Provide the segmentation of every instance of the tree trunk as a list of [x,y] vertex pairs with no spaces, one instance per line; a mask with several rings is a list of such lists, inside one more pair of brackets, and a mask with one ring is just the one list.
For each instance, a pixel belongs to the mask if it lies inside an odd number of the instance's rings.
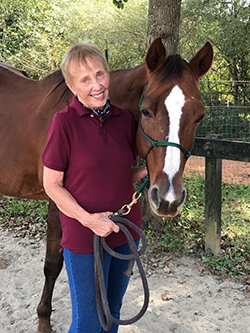
[[152,40],[158,36],[161,36],[163,42],[167,50],[167,54],[173,54],[177,53],[179,37],[180,16],[181,8],[181,0],[149,0],[148,23],[148,38],[147,42],[148,46],[151,44]]

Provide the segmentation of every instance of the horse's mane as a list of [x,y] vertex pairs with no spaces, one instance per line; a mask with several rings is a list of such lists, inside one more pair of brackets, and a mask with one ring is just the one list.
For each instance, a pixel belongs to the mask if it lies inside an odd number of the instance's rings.
[[0,62],[0,67],[15,73],[19,75],[25,76],[25,77],[29,78],[28,74],[25,71],[18,68],[16,68],[10,65]]
[[119,69],[111,71],[110,70],[110,75],[113,77],[120,76],[121,74],[126,75],[126,74],[130,75],[131,72],[136,72],[140,70],[140,69],[145,67],[145,64],[143,64],[130,68]]
[[174,54],[176,55],[169,55],[166,59],[163,64],[155,73],[155,75],[160,82],[163,82],[168,81],[177,77],[181,77],[184,69],[186,66],[186,61],[182,59],[180,55],[178,54]]

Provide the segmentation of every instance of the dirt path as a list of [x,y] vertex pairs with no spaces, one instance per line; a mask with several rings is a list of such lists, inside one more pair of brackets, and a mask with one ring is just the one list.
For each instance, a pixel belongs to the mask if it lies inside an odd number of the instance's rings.
[[[223,160],[222,163],[222,177],[223,181],[224,181],[231,184],[241,184],[250,185],[250,163],[248,162],[243,162],[227,160]],[[187,174],[193,171],[197,171],[204,175],[205,171],[205,157],[191,156],[188,161],[185,169],[185,173]]]
[[[250,333],[250,300],[245,298],[244,291],[247,287],[241,284],[227,281],[220,281],[213,276],[204,274],[198,270],[194,259],[184,257],[167,257],[159,263],[157,268],[153,268],[154,264],[145,266],[150,290],[150,305],[144,317],[138,322],[131,326],[120,327],[119,333],[213,333],[217,332],[226,333]],[[13,234],[0,228],[0,257],[6,265],[6,269],[0,269],[0,333],[34,333],[37,324],[36,307],[40,298],[44,280],[43,269],[45,246],[44,242],[26,238],[14,238]],[[52,323],[56,333],[66,333],[70,323],[70,300],[66,274],[64,269],[57,282],[53,299],[53,306]],[[123,317],[133,316],[142,302],[142,293],[140,280],[137,272],[135,272],[127,293],[123,310]]]

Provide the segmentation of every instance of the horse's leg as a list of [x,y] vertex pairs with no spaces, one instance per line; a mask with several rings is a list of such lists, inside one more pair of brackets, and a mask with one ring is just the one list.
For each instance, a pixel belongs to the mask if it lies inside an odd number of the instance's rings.
[[38,323],[37,333],[52,333],[53,331],[51,327],[50,320],[52,309],[52,295],[54,287],[55,282],[57,278],[61,271],[63,264],[63,255],[59,252],[60,248],[60,242],[62,233],[61,230],[61,225],[59,217],[59,213],[58,209],[54,203],[50,200],[49,206],[47,226],[47,244],[45,261],[44,270],[45,278],[45,282],[41,299],[37,309],[38,317],[39,320]]

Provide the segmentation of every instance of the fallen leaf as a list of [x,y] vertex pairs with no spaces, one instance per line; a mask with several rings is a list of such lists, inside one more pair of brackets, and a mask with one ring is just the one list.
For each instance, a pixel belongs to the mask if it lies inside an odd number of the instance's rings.
[[203,267],[200,263],[196,262],[196,267],[199,272],[201,272],[205,271],[204,265]]
[[174,299],[170,297],[169,298],[166,294],[162,294],[161,299],[164,301],[169,301]]
[[250,284],[250,275],[248,275],[245,281],[247,284]]
[[246,290],[245,297],[248,299],[250,299],[250,288],[249,286]]
[[0,258],[0,269],[6,269],[7,267],[3,260]]
[[166,274],[170,274],[171,273],[171,269],[167,266],[164,267],[164,271]]
[[172,255],[170,256],[165,256],[161,259],[160,264],[164,264],[171,259],[172,259],[173,256]]

